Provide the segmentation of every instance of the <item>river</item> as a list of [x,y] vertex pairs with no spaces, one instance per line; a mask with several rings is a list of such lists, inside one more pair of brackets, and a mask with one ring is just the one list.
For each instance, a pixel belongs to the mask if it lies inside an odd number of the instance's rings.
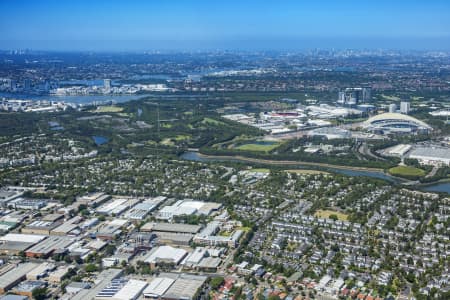
[[31,100],[36,101],[42,100],[50,101],[54,101],[70,103],[79,104],[91,104],[95,102],[102,102],[113,101],[118,103],[125,102],[139,99],[148,95],[143,94],[135,95],[91,95],[69,96],[43,95],[35,95],[14,93],[8,93],[0,92],[0,98],[5,97],[11,99]]
[[450,194],[450,182],[441,182],[429,185],[428,185],[423,188],[423,190],[433,192],[441,192]]
[[[392,176],[381,171],[359,170],[354,170],[346,168],[332,167],[315,166],[299,163],[297,164],[293,164],[289,166],[301,169],[314,169],[332,172],[346,175],[351,176],[362,176],[380,179],[388,181],[397,184],[404,182],[403,180]],[[227,161],[234,162],[249,163],[253,163],[237,157],[220,157],[204,156],[200,155],[200,153],[192,151],[188,151],[179,156],[183,159],[192,161],[209,162]],[[429,185],[422,187],[423,190],[433,192],[441,192],[450,194],[450,182],[446,182],[444,183],[438,183]]]

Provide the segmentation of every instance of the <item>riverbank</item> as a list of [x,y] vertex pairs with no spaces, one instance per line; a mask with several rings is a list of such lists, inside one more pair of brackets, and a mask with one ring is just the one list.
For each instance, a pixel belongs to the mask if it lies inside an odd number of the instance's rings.
[[446,193],[450,194],[450,179],[442,179],[440,180],[435,182],[420,184],[419,186],[421,190],[432,192],[439,192]]
[[334,168],[338,169],[359,171],[378,172],[384,172],[384,170],[379,168],[357,167],[346,166],[340,165],[334,165],[323,163],[306,162],[302,161],[296,162],[298,161],[278,160],[272,160],[262,159],[247,157],[239,155],[233,156],[212,155],[208,155],[197,152],[199,156],[204,158],[221,159],[238,159],[244,161],[255,163],[274,165],[297,165],[299,164],[309,166],[315,166],[327,168]]
[[221,161],[242,162],[265,165],[292,166],[302,169],[311,169],[322,170],[327,172],[338,173],[350,176],[364,176],[374,178],[382,179],[395,184],[401,184],[407,186],[413,186],[420,190],[431,192],[438,192],[450,194],[450,179],[441,180],[436,182],[422,184],[415,181],[410,181],[387,174],[382,169],[358,167],[341,166],[318,163],[307,162],[285,161],[280,161],[260,159],[250,158],[242,156],[218,156],[201,154],[197,149],[190,149],[191,151],[185,152],[179,157],[186,160],[205,162],[217,162]]
[[383,169],[360,167],[356,167],[333,165],[322,163],[287,161],[282,161],[261,159],[251,158],[239,155],[233,156],[218,156],[202,154],[196,151],[188,151],[179,156],[186,160],[205,162],[212,162],[225,161],[250,163],[263,165],[286,166],[295,167],[301,169],[315,169],[342,174],[350,176],[363,176],[381,179],[398,184],[402,184],[410,182],[404,179],[395,177],[385,173]]
[[63,102],[77,104],[88,105],[94,103],[105,103],[111,101],[113,101],[117,103],[121,103],[141,99],[152,94],[127,94],[119,95],[121,94],[113,95],[82,95],[74,96],[66,95],[68,96],[46,95],[35,95],[15,93],[10,93],[0,92],[0,98],[4,97],[6,98],[39,101],[50,101]]

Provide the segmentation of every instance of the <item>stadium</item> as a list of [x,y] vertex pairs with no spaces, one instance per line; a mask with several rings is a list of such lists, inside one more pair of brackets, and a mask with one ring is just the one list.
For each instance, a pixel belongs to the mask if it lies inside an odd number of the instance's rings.
[[432,127],[425,123],[417,119],[410,116],[398,113],[384,113],[372,117],[367,120],[363,123],[363,127],[367,130],[373,132],[385,134],[399,134],[406,133],[404,134],[415,133],[427,133],[432,130]]

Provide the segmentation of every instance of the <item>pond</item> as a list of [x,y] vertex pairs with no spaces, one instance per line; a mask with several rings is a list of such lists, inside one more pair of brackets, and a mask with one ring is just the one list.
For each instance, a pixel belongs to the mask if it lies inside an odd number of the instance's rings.
[[107,143],[109,140],[108,138],[101,136],[92,136],[92,138],[97,146]]

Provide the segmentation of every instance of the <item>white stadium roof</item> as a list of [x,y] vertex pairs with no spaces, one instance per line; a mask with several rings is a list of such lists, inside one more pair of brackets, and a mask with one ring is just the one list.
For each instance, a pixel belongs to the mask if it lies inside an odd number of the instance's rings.
[[429,125],[413,117],[404,114],[396,113],[384,113],[372,117],[367,120],[364,122],[368,125],[372,124],[375,122],[385,121],[389,120],[404,121],[414,123],[423,127],[427,128],[431,128]]
[[378,123],[386,123],[405,122],[414,124],[416,126],[421,127],[427,129],[431,129],[431,127],[427,124],[413,117],[404,114],[396,113],[384,113],[372,117],[365,121],[364,124],[365,127],[369,127],[373,126]]

